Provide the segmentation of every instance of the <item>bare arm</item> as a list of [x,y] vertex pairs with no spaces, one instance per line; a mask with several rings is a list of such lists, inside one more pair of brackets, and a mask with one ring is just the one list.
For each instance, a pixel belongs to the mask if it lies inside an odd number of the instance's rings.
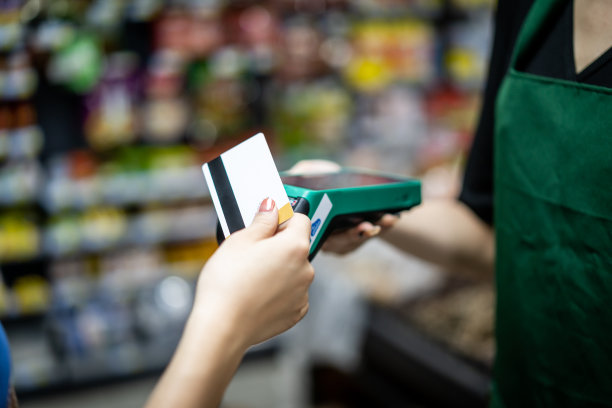
[[[338,254],[345,254],[353,251],[369,239],[379,234],[385,241],[406,252],[444,267],[449,270],[464,273],[491,276],[494,266],[495,249],[494,234],[492,228],[481,220],[464,203],[452,198],[426,200],[416,208],[404,212],[398,217],[388,214],[381,218],[377,223],[363,222],[355,227],[341,233],[332,234],[323,245],[323,250]],[[317,160],[305,160],[297,163],[290,171],[297,173],[317,173],[338,171],[341,167],[333,162]]]
[[184,407],[218,407],[224,392],[239,364],[248,346],[246,339],[241,334],[239,327],[235,327],[235,323],[209,313],[193,313],[189,319],[179,345],[169,365],[154,390],[147,404],[148,408],[177,406]]
[[259,212],[252,225],[229,236],[207,263],[202,271],[198,282],[195,303],[178,347],[169,365],[156,386],[147,404],[147,408],[175,407],[188,408],[206,408],[219,406],[224,392],[248,347],[263,341],[286,330],[296,324],[308,311],[308,289],[314,277],[314,272],[308,260],[310,220],[302,214],[296,214],[278,229],[278,211],[274,208]]
[[465,204],[451,198],[426,201],[417,207],[402,213],[400,217],[387,214],[375,225],[366,221],[347,231],[331,235],[325,243],[323,250],[338,254],[346,254],[355,250],[369,239],[379,235],[382,239],[405,252],[441,266],[450,271],[479,276],[492,276],[494,260],[494,236],[492,228],[479,219]]
[[494,236],[492,228],[479,219],[465,204],[453,199],[441,199],[427,201],[412,210],[404,212],[399,219],[393,226],[382,231],[381,238],[400,249],[428,261],[441,265],[447,269],[480,274],[491,274],[493,270],[495,251]]

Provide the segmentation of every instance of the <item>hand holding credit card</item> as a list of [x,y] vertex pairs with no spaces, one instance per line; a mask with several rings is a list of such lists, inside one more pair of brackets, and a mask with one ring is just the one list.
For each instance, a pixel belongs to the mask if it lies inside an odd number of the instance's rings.
[[203,171],[219,221],[225,237],[236,231],[249,226],[257,212],[260,204],[265,198],[269,197],[275,201],[279,214],[279,225],[293,216],[292,208],[267,143],[263,134],[259,133],[225,152],[202,166]]

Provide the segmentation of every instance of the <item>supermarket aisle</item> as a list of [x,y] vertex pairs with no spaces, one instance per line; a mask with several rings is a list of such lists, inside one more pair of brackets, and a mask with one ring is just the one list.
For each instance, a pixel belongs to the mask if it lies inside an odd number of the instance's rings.
[[[349,167],[362,167],[422,178],[424,197],[456,194],[460,167],[474,127],[490,44],[492,0],[319,0],[223,1],[103,0],[55,1],[14,0],[0,3],[0,32],[13,33],[0,39],[0,317],[10,341],[17,389],[44,389],[96,378],[115,380],[118,373],[156,372],[168,362],[189,311],[195,282],[202,265],[217,247],[215,236],[217,218],[203,181],[200,165],[248,136],[264,131],[280,170],[304,158],[329,158]],[[416,273],[406,260],[374,248],[363,258],[316,260],[338,279],[318,280],[318,292],[335,294],[339,280],[354,282],[369,299],[397,304],[400,297],[411,296],[430,275]],[[301,373],[294,378],[265,365],[243,367],[227,394],[227,407],[288,407],[287,398],[305,402]],[[23,407],[142,406],[156,379],[142,379],[22,403]],[[329,333],[341,326],[331,319],[309,326],[309,336],[301,336],[301,347],[321,352],[332,362],[351,360],[356,354]],[[362,316],[351,308],[337,320],[353,328]],[[337,310],[338,296],[330,296],[330,306],[320,307],[318,316],[329,317],[327,310]],[[438,314],[423,312],[424,327],[437,327]],[[341,291],[347,300],[353,292]]]

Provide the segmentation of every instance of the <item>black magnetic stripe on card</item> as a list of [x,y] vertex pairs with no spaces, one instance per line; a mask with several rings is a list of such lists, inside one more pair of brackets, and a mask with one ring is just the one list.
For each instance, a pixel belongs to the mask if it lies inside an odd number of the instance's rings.
[[235,196],[226,171],[224,164],[220,156],[219,156],[208,163],[210,174],[213,181],[224,216],[230,233],[232,233],[245,227]]

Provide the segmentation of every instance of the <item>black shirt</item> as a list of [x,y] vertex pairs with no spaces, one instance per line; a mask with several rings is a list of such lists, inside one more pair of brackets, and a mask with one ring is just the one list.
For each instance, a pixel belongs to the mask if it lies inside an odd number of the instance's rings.
[[[463,186],[459,199],[467,205],[486,223],[493,224],[493,152],[494,106],[498,89],[509,66],[515,42],[524,20],[534,0],[499,0],[495,21],[495,34],[489,69],[489,74],[485,88],[482,111],[465,171]],[[576,73],[573,48],[573,1],[567,0],[554,10],[540,32],[539,39],[527,52],[522,60],[517,61],[517,69],[539,75],[593,84],[612,88],[612,48],[605,53],[579,73]]]

